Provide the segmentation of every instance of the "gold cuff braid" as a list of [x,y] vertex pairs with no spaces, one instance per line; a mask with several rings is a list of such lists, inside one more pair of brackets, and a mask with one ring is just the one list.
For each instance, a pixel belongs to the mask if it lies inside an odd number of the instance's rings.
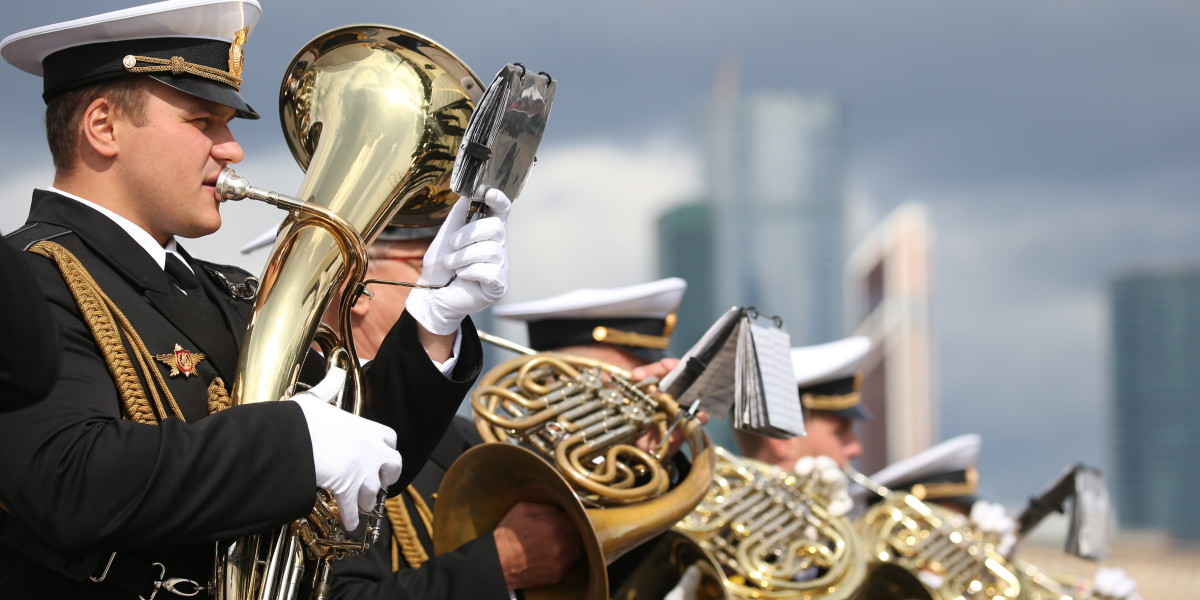
[[[233,73],[204,65],[189,62],[178,56],[174,56],[169,59],[142,56],[128,55],[123,58],[123,66],[127,72],[132,73],[170,72],[175,75],[185,73],[227,84],[239,91],[242,79]],[[148,63],[153,66],[137,66],[139,62]]]

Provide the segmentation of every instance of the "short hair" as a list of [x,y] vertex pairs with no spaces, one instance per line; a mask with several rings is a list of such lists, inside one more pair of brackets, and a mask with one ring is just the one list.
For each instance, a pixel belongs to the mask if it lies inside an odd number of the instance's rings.
[[392,250],[402,252],[420,252],[421,256],[414,256],[413,258],[422,257],[431,244],[433,238],[410,240],[390,240],[378,239],[366,248],[367,272],[374,272],[380,267],[375,261],[384,257]]
[[54,165],[57,170],[66,172],[74,168],[79,140],[79,127],[84,109],[98,98],[106,98],[112,102],[115,113],[128,119],[137,127],[146,124],[146,91],[151,80],[146,77],[133,77],[122,77],[62,93],[50,99],[47,103],[45,122],[48,143]]

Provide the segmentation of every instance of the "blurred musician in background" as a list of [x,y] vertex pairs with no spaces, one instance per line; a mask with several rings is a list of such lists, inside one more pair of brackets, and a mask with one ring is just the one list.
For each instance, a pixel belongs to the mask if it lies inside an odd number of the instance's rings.
[[806,435],[785,439],[771,438],[735,429],[734,434],[742,455],[791,471],[802,457],[828,456],[843,467],[862,453],[862,445],[854,429],[856,423],[870,417],[861,403],[859,369],[870,348],[870,341],[867,337],[855,336],[828,343],[791,349],[791,358],[804,416]]
[[[969,528],[994,547],[1000,556],[1013,561],[1017,548],[1016,523],[1001,504],[982,499],[979,494],[979,474],[977,466],[982,440],[980,434],[968,433],[945,440],[919,453],[891,464],[869,477],[873,482],[895,492],[906,493],[925,503],[949,509],[953,527]],[[1135,581],[1120,568],[1100,567],[1091,579],[1076,577],[1065,577],[1068,581],[1061,581],[1054,576],[1040,573],[1035,567],[1016,566],[1025,573],[1022,585],[1024,597],[1042,600],[1057,600],[1061,598],[1075,598],[1083,600],[1140,600]],[[852,493],[861,504],[871,505],[880,500],[879,496],[856,484]],[[942,579],[928,570],[916,574],[921,581],[934,588],[942,585]]]

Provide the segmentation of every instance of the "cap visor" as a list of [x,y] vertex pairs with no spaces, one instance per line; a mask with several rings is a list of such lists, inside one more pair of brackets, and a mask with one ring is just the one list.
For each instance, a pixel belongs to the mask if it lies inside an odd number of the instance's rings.
[[246,102],[239,92],[222,84],[189,76],[175,76],[168,73],[153,73],[148,75],[152,78],[171,87],[199,98],[232,108],[236,111],[235,117],[247,119],[259,119],[260,115],[251,107]]
[[860,403],[845,409],[834,411],[830,411],[838,416],[844,418],[852,420],[865,421],[870,418],[870,414]]

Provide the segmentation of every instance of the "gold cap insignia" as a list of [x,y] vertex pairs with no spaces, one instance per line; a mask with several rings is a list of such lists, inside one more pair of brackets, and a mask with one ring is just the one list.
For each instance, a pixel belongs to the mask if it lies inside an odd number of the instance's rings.
[[202,353],[194,353],[188,350],[182,348],[179,344],[175,344],[174,353],[156,355],[155,359],[172,368],[168,377],[173,377],[180,374],[189,377],[197,374],[196,368],[199,363],[207,357]]
[[249,27],[245,27],[235,32],[229,51],[229,58],[228,67],[229,73],[240,80],[243,69],[244,59],[243,46],[248,35]]

